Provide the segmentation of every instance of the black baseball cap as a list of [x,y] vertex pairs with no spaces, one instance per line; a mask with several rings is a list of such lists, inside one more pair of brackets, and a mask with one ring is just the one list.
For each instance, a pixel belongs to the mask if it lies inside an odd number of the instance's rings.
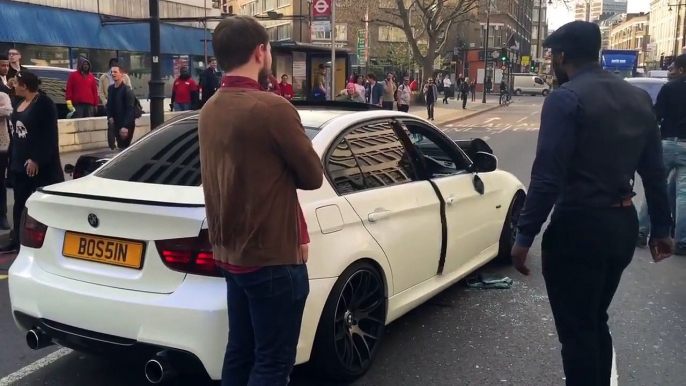
[[564,52],[566,56],[571,58],[578,57],[590,57],[597,56],[601,48],[601,33],[598,24],[582,21],[573,21],[562,26],[546,38],[543,43],[543,47],[549,48],[554,52]]

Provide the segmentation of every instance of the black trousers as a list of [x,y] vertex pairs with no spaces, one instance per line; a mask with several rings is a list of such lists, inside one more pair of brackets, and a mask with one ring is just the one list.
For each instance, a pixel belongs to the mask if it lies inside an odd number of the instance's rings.
[[409,112],[409,105],[402,105],[398,104],[397,109],[398,107],[398,111],[405,112]]
[[115,148],[122,149],[129,147],[132,141],[134,132],[135,129],[129,129],[129,134],[126,139],[122,139],[119,133],[119,129],[116,129],[116,125],[108,122],[108,134],[107,132],[108,145],[110,149],[114,150]]
[[427,112],[429,120],[434,118],[434,112],[435,102],[430,102],[432,103],[427,103]]
[[620,282],[622,274],[633,258],[638,228],[637,212],[633,206],[619,207],[556,210],[542,239],[542,266],[549,299],[562,349],[562,357],[567,386],[610,386],[613,349],[612,340],[609,329],[607,312]]
[[72,114],[72,118],[76,119],[77,118],[85,118],[94,117],[97,107],[92,105],[80,103],[81,104],[78,104],[74,105],[75,111],[73,115]]
[[467,94],[465,93],[461,93],[462,105],[463,109],[467,108],[466,107],[467,101]]
[[0,151],[0,216],[7,216],[7,184],[5,175],[8,165],[8,153],[5,151]]
[[19,238],[21,234],[21,222],[22,216],[26,203],[29,198],[36,190],[39,186],[36,179],[28,176],[25,172],[21,173],[17,172],[11,172],[10,178],[12,178],[14,195],[13,218],[13,230],[12,239],[18,244],[20,239]]
[[388,110],[393,110],[394,102],[390,101],[392,102],[383,101],[382,104],[383,109]]

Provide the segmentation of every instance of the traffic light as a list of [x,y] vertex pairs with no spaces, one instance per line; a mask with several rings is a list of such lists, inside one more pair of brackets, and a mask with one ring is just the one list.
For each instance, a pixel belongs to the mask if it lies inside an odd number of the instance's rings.
[[502,62],[506,62],[508,57],[507,50],[504,46],[502,49],[501,47],[500,58]]
[[530,65],[530,72],[533,73],[536,71],[536,64],[535,62],[531,62]]

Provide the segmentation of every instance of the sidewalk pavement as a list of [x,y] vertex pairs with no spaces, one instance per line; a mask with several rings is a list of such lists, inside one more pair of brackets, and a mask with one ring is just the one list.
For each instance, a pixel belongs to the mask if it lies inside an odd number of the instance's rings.
[[[443,104],[440,98],[435,105],[434,116],[435,120],[433,123],[437,126],[441,126],[450,123],[463,120],[499,107],[499,96],[495,95],[487,95],[487,99],[486,104],[482,103],[482,98],[481,94],[477,94],[476,101],[472,102],[469,95],[466,109],[462,109],[462,101],[455,99],[449,99],[449,104]],[[423,118],[427,117],[426,107],[422,105],[420,106],[410,106],[409,113]]]

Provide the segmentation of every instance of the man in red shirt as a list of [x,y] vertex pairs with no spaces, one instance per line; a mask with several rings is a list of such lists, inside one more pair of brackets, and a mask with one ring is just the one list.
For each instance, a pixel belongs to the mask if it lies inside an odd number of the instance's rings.
[[293,97],[293,88],[292,84],[289,84],[288,81],[289,77],[285,74],[283,74],[281,78],[281,82],[279,85],[280,90],[283,97],[290,101]]
[[68,109],[73,111],[72,118],[79,118],[94,117],[97,107],[100,103],[98,91],[98,82],[95,77],[91,72],[91,63],[85,58],[79,57],[77,63],[77,70],[71,73],[67,81],[65,98]]
[[188,68],[182,67],[180,70],[180,75],[175,81],[173,86],[171,99],[172,103],[172,111],[189,111],[197,104],[198,96],[198,87],[197,85],[190,75]]

